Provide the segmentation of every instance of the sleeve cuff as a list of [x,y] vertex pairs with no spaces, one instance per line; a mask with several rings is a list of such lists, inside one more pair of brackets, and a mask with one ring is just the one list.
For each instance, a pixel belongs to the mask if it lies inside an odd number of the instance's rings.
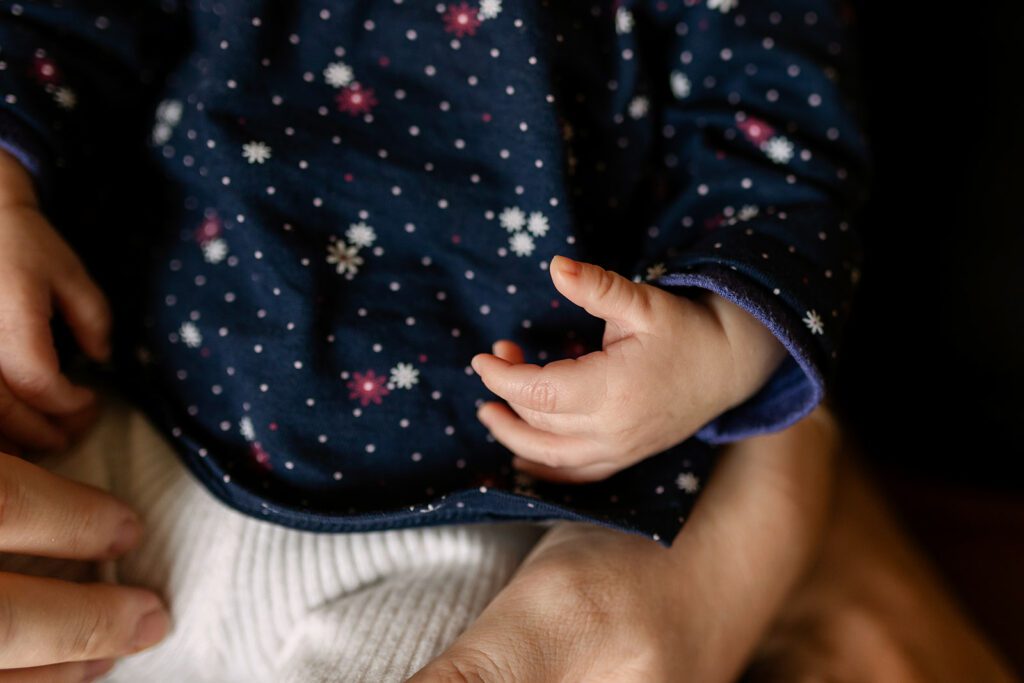
[[50,178],[52,174],[49,163],[50,155],[47,149],[38,138],[37,134],[28,127],[18,116],[7,110],[0,109],[0,148],[15,157],[32,175],[40,201],[44,203],[50,192]]
[[670,291],[694,287],[711,290],[738,305],[762,322],[789,351],[789,355],[763,387],[743,403],[725,412],[702,427],[694,436],[700,440],[710,444],[726,443],[765,433],[782,430],[809,414],[821,401],[825,392],[825,380],[820,367],[813,361],[814,349],[793,331],[802,329],[800,321],[793,320],[793,313],[787,305],[761,286],[726,265],[705,263],[689,267],[686,271],[664,275],[647,283]]

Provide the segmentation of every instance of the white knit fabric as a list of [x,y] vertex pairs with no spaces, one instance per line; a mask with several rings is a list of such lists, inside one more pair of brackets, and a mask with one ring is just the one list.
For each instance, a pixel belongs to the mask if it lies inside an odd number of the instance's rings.
[[403,681],[445,649],[471,623],[506,582],[549,524],[529,522],[482,523],[343,534],[300,532],[240,514],[216,500],[182,467],[168,444],[141,412],[108,394],[100,422],[72,451],[40,462],[51,470],[110,490],[138,510],[145,520],[146,535],[141,547],[105,567],[8,555],[0,557],[0,570],[82,578],[96,570],[108,580],[151,587],[166,597],[174,622],[171,634],[158,646],[122,660],[104,680],[113,683],[260,683],[382,682]]

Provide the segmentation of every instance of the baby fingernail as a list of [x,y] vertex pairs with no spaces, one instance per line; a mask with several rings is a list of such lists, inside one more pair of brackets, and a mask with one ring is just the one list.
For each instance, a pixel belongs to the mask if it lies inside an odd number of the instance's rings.
[[562,273],[566,275],[573,276],[578,275],[582,267],[579,263],[565,256],[559,255],[559,268]]
[[137,624],[132,642],[132,651],[137,651],[151,646],[163,639],[167,632],[170,624],[169,617],[164,609],[156,609],[144,615]]
[[108,550],[109,556],[119,556],[135,545],[142,531],[140,523],[133,518],[129,518],[120,524],[115,533],[114,540]]

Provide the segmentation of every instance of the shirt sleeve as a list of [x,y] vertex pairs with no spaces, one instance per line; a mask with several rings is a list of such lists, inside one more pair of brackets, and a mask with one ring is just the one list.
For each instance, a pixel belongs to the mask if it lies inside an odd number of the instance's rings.
[[790,354],[758,393],[704,425],[694,436],[709,443],[722,443],[784,428],[806,415],[821,401],[834,380],[839,346],[864,256],[855,218],[866,196],[871,166],[862,120],[855,26],[847,5],[833,0],[684,0],[668,3],[652,0],[634,6],[638,55],[664,67],[651,94],[652,110],[662,117],[655,176],[659,207],[633,278],[684,295],[696,288],[709,289],[736,303],[767,326]]
[[44,207],[57,193],[57,185],[66,181],[96,186],[104,178],[94,170],[116,148],[138,138],[152,118],[144,108],[153,87],[179,52],[173,40],[181,40],[183,26],[176,1],[136,0],[127,3],[110,0],[66,0],[62,2],[0,2],[0,147],[14,156],[31,172]]

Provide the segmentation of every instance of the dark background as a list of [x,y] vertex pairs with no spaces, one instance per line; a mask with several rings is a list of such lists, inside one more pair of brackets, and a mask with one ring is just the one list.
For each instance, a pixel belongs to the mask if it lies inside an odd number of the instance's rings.
[[935,562],[967,611],[1024,673],[1024,440],[1024,191],[1024,6],[1018,2],[980,3],[952,8],[911,3],[854,1],[861,36],[868,135],[876,159],[871,198],[860,218],[866,257],[834,394],[836,409],[862,447],[898,513]]

